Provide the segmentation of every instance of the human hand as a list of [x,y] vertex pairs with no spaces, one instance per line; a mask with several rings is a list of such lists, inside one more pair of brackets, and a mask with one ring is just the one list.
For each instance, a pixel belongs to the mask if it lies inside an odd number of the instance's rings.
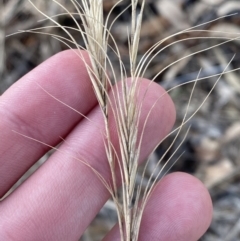
[[[44,165],[21,185],[18,189],[0,203],[0,240],[5,241],[69,241],[78,240],[93,219],[110,196],[107,190],[93,172],[85,165],[75,159],[84,160],[101,173],[106,180],[110,179],[101,132],[101,128],[104,129],[100,111],[89,80],[87,72],[81,60],[71,51],[65,51],[49,59],[17,82],[0,97],[0,197],[2,197],[25,172],[32,165],[49,150],[47,146],[22,136],[13,132],[13,130],[52,146],[55,146],[62,141],[61,136],[66,140]],[[212,206],[208,192],[198,180],[188,174],[180,173],[175,173],[166,176],[158,183],[146,207],[143,217],[139,240],[164,241],[195,241],[199,239],[209,226],[211,220]],[[171,129],[175,118],[175,110],[169,97],[166,94],[159,104],[155,106],[145,132],[140,160],[144,160],[151,150]],[[152,84],[145,100],[141,117],[142,123],[147,114],[147,107],[152,105],[164,91],[159,85]],[[116,226],[103,240],[119,240]],[[91,121],[84,118],[52,97],[53,96],[87,116]],[[145,79],[141,84],[146,87],[148,83]],[[48,95],[43,89],[52,95]]]

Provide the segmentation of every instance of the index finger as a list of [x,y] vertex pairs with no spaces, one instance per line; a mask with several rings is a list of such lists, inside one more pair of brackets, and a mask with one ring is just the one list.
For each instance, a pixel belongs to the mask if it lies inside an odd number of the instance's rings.
[[[86,115],[97,103],[86,68],[84,63],[76,53],[70,49],[54,56],[43,63],[16,83],[0,97],[0,138],[1,142],[0,149],[0,198],[4,195],[19,178],[43,155],[48,151],[47,147],[22,137],[13,132],[13,130],[19,132],[53,146],[57,145],[61,140],[60,136],[64,138],[83,117],[76,113],[66,106],[60,105],[58,101],[43,91],[43,89],[58,99],[80,112]],[[84,58],[88,61],[87,52],[82,52]]]

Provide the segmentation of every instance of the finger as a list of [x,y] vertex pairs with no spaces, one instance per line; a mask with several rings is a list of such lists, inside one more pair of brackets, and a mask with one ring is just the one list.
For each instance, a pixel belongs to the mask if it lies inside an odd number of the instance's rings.
[[[44,146],[35,142],[24,139],[12,131],[14,130],[54,146],[61,141],[60,136],[65,137],[68,132],[80,121],[81,116],[60,103],[45,92],[44,89],[52,95],[73,108],[84,114],[88,113],[94,106],[96,102],[90,81],[83,61],[72,51],[65,51],[56,55],[45,62],[21,79],[16,83],[0,97],[0,138],[1,142],[0,149],[0,197],[22,176],[27,169],[45,153],[49,149]],[[87,59],[86,53],[82,52],[86,59]]]
[[[57,152],[32,176],[18,189],[0,205],[1,220],[0,221],[0,234],[5,233],[10,233],[15,234],[14,238],[18,235],[19,239],[30,240],[77,240],[110,196],[103,184],[89,168],[77,161],[72,157],[77,157],[81,160],[85,160],[94,168],[101,173],[106,180],[110,181],[110,173],[105,152],[102,133],[104,129],[104,123],[101,110],[97,107],[87,116],[93,121],[91,122],[84,120],[76,127],[68,137],[66,141],[59,149],[65,153]],[[141,161],[148,155],[151,150],[167,133],[171,129],[175,119],[175,112],[172,101],[169,96],[165,95],[158,104],[153,109],[150,115],[145,131],[140,159]],[[152,84],[149,88],[144,102],[140,120],[140,129],[141,129],[150,108],[161,95],[166,92],[156,84]],[[144,79],[141,83],[141,91],[138,101],[141,101],[149,82]],[[117,144],[117,136],[113,133],[112,142],[115,147]],[[114,126],[111,126],[111,130],[114,130]],[[35,220],[30,223],[29,220]]]
[[[142,221],[140,231],[139,241],[151,240],[152,241],[197,241],[206,231],[210,224],[212,216],[212,203],[208,192],[201,182],[195,178],[187,174],[181,173],[175,173],[167,176],[157,184],[145,209]],[[112,231],[104,238],[104,241],[120,241],[119,232],[116,225]]]

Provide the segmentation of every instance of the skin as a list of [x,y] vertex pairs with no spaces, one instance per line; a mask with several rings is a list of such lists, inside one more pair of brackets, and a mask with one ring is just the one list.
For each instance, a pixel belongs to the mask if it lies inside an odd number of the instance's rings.
[[[23,174],[32,165],[50,149],[46,146],[17,134],[18,132],[53,146],[61,142],[63,136],[65,142],[59,147],[60,151],[53,154],[46,163],[9,196],[0,202],[0,234],[1,240],[10,241],[29,241],[62,240],[77,241],[109,197],[109,193],[93,172],[80,161],[85,161],[102,174],[106,180],[110,180],[109,170],[104,149],[102,133],[104,129],[104,125],[101,112],[99,108],[86,70],[82,61],[71,51],[65,51],[52,57],[17,82],[0,97],[0,197],[2,197]],[[139,240],[164,241],[197,241],[210,225],[212,213],[212,206],[210,197],[206,189],[200,181],[190,175],[182,173],[175,173],[166,176],[157,184],[144,212]],[[152,149],[171,129],[175,120],[175,111],[173,103],[167,94],[154,107],[149,118],[143,140],[143,146],[140,157],[141,162],[148,156]],[[156,84],[151,84],[144,100],[140,124],[142,126],[150,108],[165,91]],[[119,240],[117,226],[109,232],[103,241]],[[52,95],[88,117],[91,121],[84,118],[47,94],[43,89]],[[149,81],[142,78],[141,82],[139,103],[142,99]],[[113,120],[111,126],[113,145],[117,147],[116,129]]]

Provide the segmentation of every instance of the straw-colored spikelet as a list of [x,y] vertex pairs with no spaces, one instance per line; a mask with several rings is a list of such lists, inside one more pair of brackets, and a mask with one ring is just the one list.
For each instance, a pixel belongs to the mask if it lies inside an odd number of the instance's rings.
[[[76,13],[81,19],[84,29],[84,31],[72,13],[56,0],[52,0],[57,4],[72,18],[76,25],[76,29],[60,25],[54,18],[54,16],[50,17],[36,8],[34,4],[29,0],[32,5],[44,16],[67,34],[68,38],[51,34],[48,34],[70,47],[73,44],[76,49],[72,50],[85,62],[95,94],[102,112],[105,125],[105,131],[103,135],[103,140],[111,174],[111,185],[100,174],[86,163],[83,163],[90,167],[99,178],[109,191],[116,206],[121,239],[121,241],[137,241],[139,236],[139,231],[143,212],[149,197],[159,176],[165,168],[167,164],[165,164],[157,175],[151,175],[144,190],[142,192],[142,182],[146,167],[143,172],[140,184],[136,184],[136,179],[138,168],[138,163],[144,130],[153,107],[150,109],[143,126],[143,130],[139,130],[139,124],[142,104],[137,103],[139,91],[139,81],[144,75],[152,59],[163,50],[175,43],[186,40],[180,40],[161,48],[162,43],[174,36],[195,31],[199,31],[192,28],[182,31],[158,42],[149,49],[142,58],[138,61],[138,49],[140,38],[142,19],[145,1],[131,0],[129,7],[131,7],[131,24],[129,30],[129,36],[128,40],[130,69],[130,73],[126,72],[117,44],[111,34],[111,27],[116,19],[109,23],[109,17],[113,9],[123,1],[121,0],[114,5],[108,16],[104,19],[103,12],[103,0],[82,0],[81,4],[76,0],[70,0],[76,9]],[[113,118],[116,126],[120,153],[116,154],[116,150],[112,143],[110,127],[110,118]],[[117,57],[119,61],[119,69],[120,77],[116,75],[107,51],[112,51]],[[77,31],[81,34],[86,47],[79,46],[69,31],[69,29]],[[197,110],[187,119],[187,110],[182,122],[181,126],[174,130],[179,133],[181,129],[195,114],[201,107],[211,93],[212,89]],[[225,41],[219,44],[197,52],[190,55],[192,55],[202,52],[239,38],[240,37],[230,38],[225,36]],[[89,56],[91,65],[87,64],[80,50],[87,49]],[[167,68],[185,58],[189,57],[189,55],[174,62],[159,72],[152,80],[152,81]],[[120,174],[122,185],[119,192],[117,180]],[[28,32],[41,33],[42,28],[28,30]],[[225,71],[217,76],[219,76],[213,87],[214,88],[220,78]],[[115,86],[111,98],[108,91]],[[166,154],[164,154],[157,164],[155,171]],[[167,163],[173,156],[177,150],[168,158]],[[137,13],[137,3],[141,6]],[[194,84],[193,90],[194,90],[197,80],[193,80]],[[178,135],[176,137],[168,150],[172,147]],[[155,104],[163,97],[160,95]],[[111,80],[109,76],[109,70],[111,73]],[[188,99],[190,104],[192,96]],[[115,170],[119,169],[119,175]],[[108,44],[111,40],[112,45]],[[117,83],[118,78],[121,82]],[[59,100],[63,104],[67,105]]]

